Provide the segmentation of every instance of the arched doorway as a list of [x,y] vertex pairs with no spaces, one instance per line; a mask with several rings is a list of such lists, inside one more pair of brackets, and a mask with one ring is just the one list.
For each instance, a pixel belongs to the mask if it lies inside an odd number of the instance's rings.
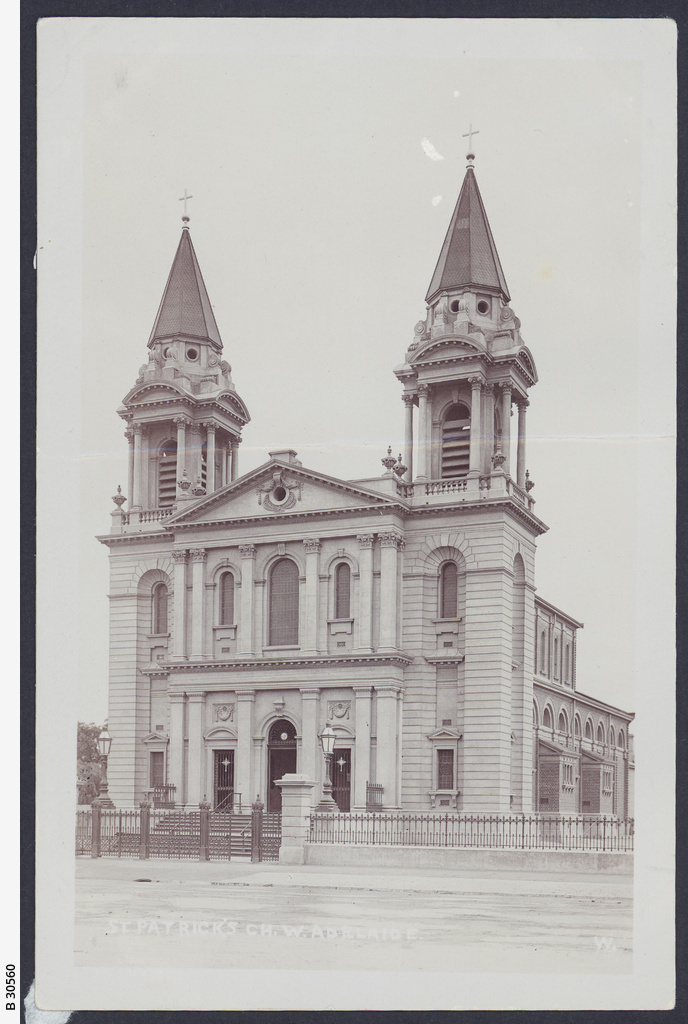
[[270,728],[268,738],[268,777],[267,810],[273,812],[281,812],[281,788],[274,783],[288,773],[294,773],[296,769],[296,730],[292,723],[284,719],[278,719]]

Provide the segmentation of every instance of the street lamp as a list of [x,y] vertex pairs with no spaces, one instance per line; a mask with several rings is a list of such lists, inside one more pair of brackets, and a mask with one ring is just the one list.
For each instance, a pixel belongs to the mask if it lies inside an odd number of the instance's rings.
[[336,735],[328,721],[320,737],[325,761],[325,778],[323,782],[323,790],[322,797],[316,808],[316,811],[323,812],[328,812],[337,811],[338,807],[332,797],[332,790],[331,769],[333,758],[333,754]]
[[107,772],[107,760],[111,749],[112,739],[107,730],[107,722],[98,737],[97,744],[103,768],[103,774],[101,782],[99,800],[101,807],[109,809],[114,809],[114,805],[108,793]]

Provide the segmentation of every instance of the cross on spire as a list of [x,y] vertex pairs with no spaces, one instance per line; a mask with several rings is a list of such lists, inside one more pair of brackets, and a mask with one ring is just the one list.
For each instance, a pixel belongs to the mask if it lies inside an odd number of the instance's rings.
[[188,221],[187,206],[187,201],[194,196],[187,194],[186,188],[183,197],[179,197],[179,201],[184,201],[184,210],[183,219]]
[[467,159],[471,162],[470,164],[472,167],[472,162],[474,158],[472,142],[473,135],[478,134],[480,130],[473,130],[472,125],[473,124],[469,124],[469,133],[464,133],[462,137],[468,137],[469,139]]

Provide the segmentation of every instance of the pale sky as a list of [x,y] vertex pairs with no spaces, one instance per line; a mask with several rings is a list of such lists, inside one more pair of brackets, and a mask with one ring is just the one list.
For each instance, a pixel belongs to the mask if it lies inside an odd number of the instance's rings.
[[[191,233],[238,391],[252,413],[241,450],[241,472],[261,464],[270,448],[293,446],[306,466],[346,478],[375,476],[388,444],[401,451],[403,408],[393,368],[404,360],[462,180],[469,123],[475,127],[476,174],[525,342],[533,353],[540,380],[529,397],[527,465],[535,482],[536,513],[551,529],[540,540],[535,574],[538,594],[586,624],[579,638],[578,689],[633,710],[637,670],[635,640],[643,610],[637,559],[639,471],[639,433],[672,433],[671,409],[643,421],[643,380],[639,378],[642,206],[653,199],[643,189],[644,104],[642,63],[632,53],[569,41],[563,25],[549,24],[544,41],[523,46],[525,22],[513,28],[513,45],[489,46],[484,23],[421,23],[415,42],[366,22],[359,42],[348,25],[331,42],[295,32],[291,42],[255,22],[243,36],[234,22],[213,22],[213,35],[138,21],[125,33],[120,25],[85,47],[83,121],[74,110],[74,128],[83,129],[83,257],[80,383],[73,376],[65,416],[80,402],[79,718],[100,720],[106,715],[108,552],[94,538],[109,530],[112,493],[127,481],[125,428],[115,411],[147,358],[146,343],[180,235],[183,191],[188,188]],[[65,371],[54,351],[44,352],[44,365]]]

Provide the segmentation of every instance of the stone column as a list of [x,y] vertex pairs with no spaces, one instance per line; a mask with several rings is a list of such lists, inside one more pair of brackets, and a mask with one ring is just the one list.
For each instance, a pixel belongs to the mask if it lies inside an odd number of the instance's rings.
[[410,393],[406,393],[401,396],[405,406],[405,443],[404,460],[407,467],[407,479],[410,483],[413,479],[413,419],[414,395]]
[[481,472],[481,436],[482,432],[481,409],[481,396],[482,380],[477,377],[472,377],[469,381],[471,385],[471,410],[470,433],[469,464],[469,477],[478,477]]
[[132,507],[139,509],[142,507],[141,503],[142,463],[143,459],[142,450],[142,444],[143,428],[141,424],[135,424],[133,427],[134,443],[133,468],[133,498]]
[[231,482],[231,446],[228,442],[224,448],[223,471],[223,482],[225,486]]
[[305,552],[305,560],[306,564],[305,573],[304,613],[303,617],[304,629],[302,648],[305,654],[317,654],[317,636],[319,612],[318,602],[319,564],[321,543],[319,539],[308,538],[303,541]]
[[192,602],[191,625],[191,658],[204,658],[205,637],[204,632],[205,565],[207,558],[207,551],[203,548],[197,548],[190,551],[192,567]]
[[480,460],[480,470],[482,474],[487,475],[491,474],[493,469],[492,457],[495,443],[494,439],[495,431],[495,403],[494,384],[487,383],[483,385],[481,399],[482,422],[481,431],[482,440]]
[[398,549],[403,549],[404,541],[401,536],[393,532],[380,533],[381,555],[380,603],[380,621],[379,650],[396,650],[398,646],[397,631],[398,609]]
[[511,408],[512,397],[510,384],[503,384],[501,390],[501,408],[502,430],[501,447],[505,460],[501,467],[507,476],[511,473],[510,464],[511,438],[510,430]]
[[517,453],[517,486],[523,489],[525,488],[526,456],[526,410],[529,404],[528,399],[521,399],[518,403],[518,430]]
[[354,775],[353,810],[362,811],[366,810],[366,783],[370,781],[370,745],[371,723],[371,706],[372,690],[370,686],[354,687],[355,701],[355,729],[356,741]]
[[135,437],[133,429],[127,429],[124,433],[128,443],[128,484],[127,495],[128,503],[127,507],[130,511],[134,504],[133,494],[134,492],[134,478],[135,454],[134,439]]
[[[181,480],[186,466],[186,429],[189,424],[189,420],[183,416],[179,416],[174,418],[174,423],[177,428],[177,480]],[[179,498],[180,490],[177,486],[177,496]]]
[[397,710],[398,688],[391,685],[387,686],[375,687],[377,696],[377,766],[376,781],[383,786],[383,805],[387,810],[398,807],[397,786],[397,754],[398,748],[397,725],[398,714]]
[[184,744],[184,709],[185,697],[184,693],[172,692],[169,694],[170,712],[170,727],[168,761],[168,782],[176,787],[175,796],[175,802],[178,808],[184,803],[183,780]]
[[239,551],[241,559],[241,618],[238,631],[238,654],[253,654],[253,616],[254,594],[254,574],[256,550],[255,544],[239,545]]
[[238,465],[239,461],[238,457],[239,447],[239,439],[233,439],[230,446],[231,450],[231,481],[233,482],[238,477]]
[[238,691],[236,695],[237,701],[237,757],[235,768],[234,791],[241,794],[242,807],[251,804],[254,794],[251,766],[253,742],[253,711],[255,696],[254,691]]
[[372,618],[373,596],[373,554],[374,534],[364,534],[357,537],[359,545],[359,574],[358,645],[358,650],[362,652],[372,652]]
[[303,774],[287,774],[275,783],[282,789],[282,808],[281,841],[279,856],[280,863],[293,864],[305,864],[305,845],[309,831],[312,800],[312,792],[316,782]]
[[173,550],[172,555],[174,566],[174,589],[173,658],[178,659],[184,659],[186,650],[186,565],[188,554],[188,550]]
[[[320,697],[320,688],[301,688],[302,710],[302,737],[301,766],[303,773],[317,783],[321,774],[319,769],[322,758],[318,733]],[[319,797],[319,790],[315,789],[311,792],[315,802]]]
[[204,693],[193,693],[188,695],[188,710],[187,725],[188,747],[187,782],[185,803],[196,810],[203,794],[201,790],[201,781],[203,745],[203,717],[205,698]]
[[216,425],[212,422],[205,422],[206,436],[206,493],[210,494],[216,489],[215,472],[216,442]]
[[417,475],[419,479],[427,479],[428,473],[428,448],[427,425],[427,407],[428,389],[427,385],[420,385],[418,389],[419,404],[418,425],[418,473]]

